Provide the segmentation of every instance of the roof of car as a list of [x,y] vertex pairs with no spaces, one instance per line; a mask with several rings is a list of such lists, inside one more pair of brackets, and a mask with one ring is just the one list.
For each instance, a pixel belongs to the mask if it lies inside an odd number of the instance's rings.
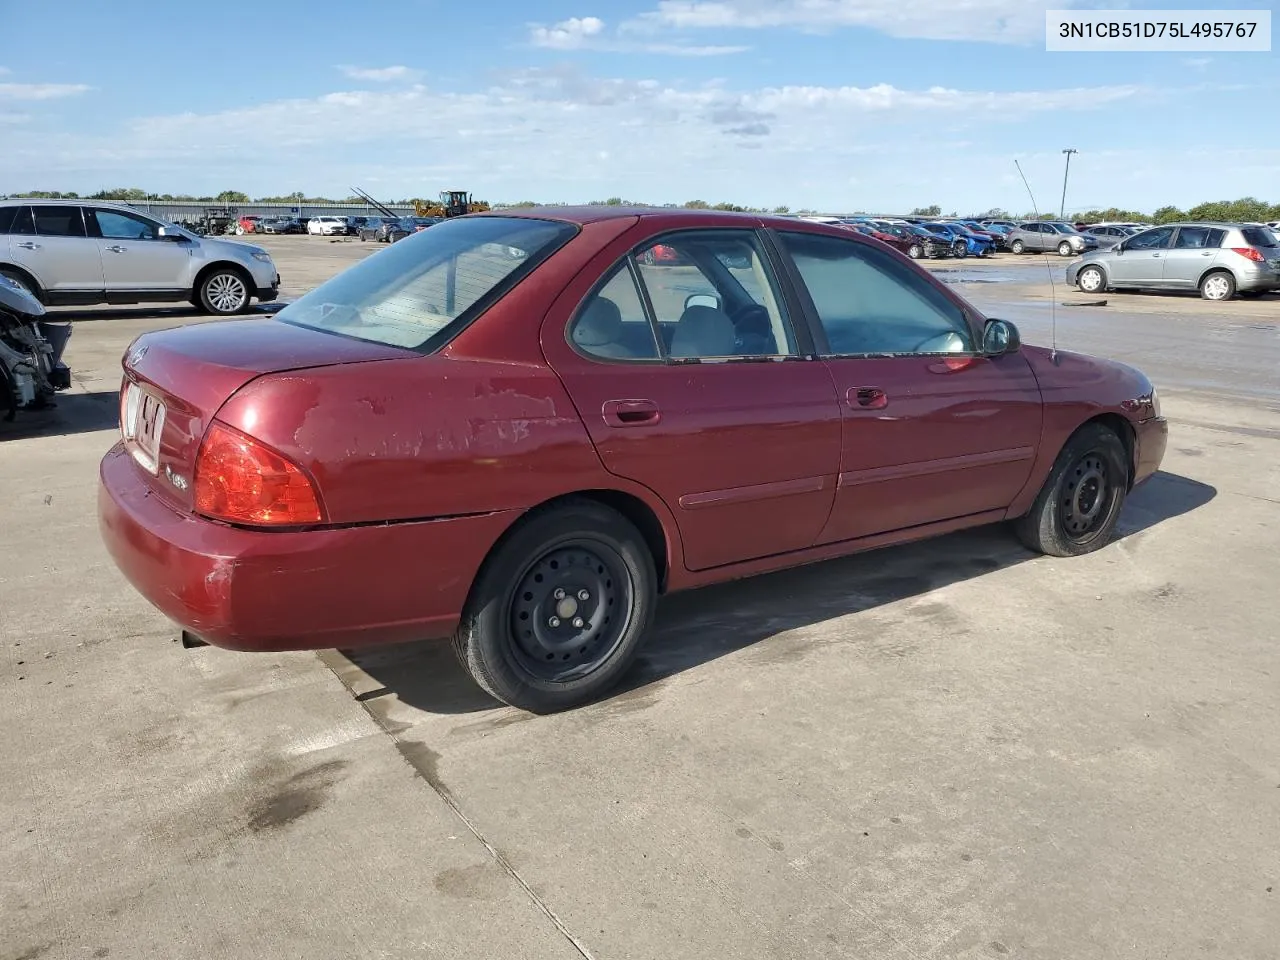
[[489,211],[479,216],[510,216],[560,220],[581,225],[606,220],[632,217],[694,220],[704,222],[711,220],[722,220],[729,222],[765,223],[772,226],[780,226],[814,222],[797,217],[706,209],[601,205],[553,206],[510,208]]

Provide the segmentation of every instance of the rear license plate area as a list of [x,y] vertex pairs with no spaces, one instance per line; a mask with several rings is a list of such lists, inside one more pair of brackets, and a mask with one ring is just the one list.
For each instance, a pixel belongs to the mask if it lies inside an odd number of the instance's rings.
[[166,415],[165,403],[134,381],[127,384],[121,428],[126,447],[136,462],[153,475],[158,475],[158,462],[160,442]]

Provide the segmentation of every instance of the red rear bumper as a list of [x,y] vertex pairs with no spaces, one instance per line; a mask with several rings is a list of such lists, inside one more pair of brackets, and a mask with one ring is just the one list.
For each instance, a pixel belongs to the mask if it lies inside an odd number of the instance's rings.
[[153,495],[137,466],[118,443],[101,461],[98,505],[101,536],[113,559],[130,583],[152,604],[181,627],[214,645],[241,650],[325,649],[449,636],[455,629],[472,580],[491,546],[519,513],[514,511],[460,518],[300,532],[250,531],[182,514]]

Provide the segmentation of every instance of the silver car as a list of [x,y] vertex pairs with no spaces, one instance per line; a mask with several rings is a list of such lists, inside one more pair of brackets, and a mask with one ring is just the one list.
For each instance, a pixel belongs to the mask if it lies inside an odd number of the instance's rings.
[[30,291],[45,305],[126,304],[145,302],[188,301],[211,314],[226,316],[242,312],[254,298],[264,302],[277,299],[281,276],[268,251],[247,243],[201,236],[123,205],[105,202],[0,200],[0,271]]
[[1184,223],[1164,225],[1140,231],[1109,250],[1092,252],[1068,265],[1066,280],[1090,295],[1112,289],[1141,288],[1183,290],[1198,290],[1204,299],[1217,301],[1228,300],[1237,294],[1248,297],[1280,289],[1280,238],[1269,227],[1218,223]]
[[1063,257],[1098,249],[1099,245],[1097,238],[1079,232],[1072,224],[1060,221],[1027,221],[1021,223],[1008,234],[1006,241],[1011,251],[1016,254],[1028,252],[1056,251]]
[[1125,225],[1118,225],[1100,224],[1084,228],[1083,233],[1097,239],[1098,249],[1110,249],[1126,238],[1138,232],[1138,228]]

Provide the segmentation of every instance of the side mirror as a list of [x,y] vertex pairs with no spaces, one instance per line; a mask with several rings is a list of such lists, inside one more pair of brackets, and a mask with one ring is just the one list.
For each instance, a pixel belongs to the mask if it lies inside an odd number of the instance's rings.
[[998,319],[992,319],[987,321],[983,334],[983,353],[988,356],[998,356],[1017,351],[1020,347],[1020,335],[1018,329],[1012,322]]
[[161,226],[157,230],[157,238],[161,240],[173,242],[185,242],[187,237],[174,228]]
[[684,310],[694,306],[710,307],[718,310],[722,307],[719,297],[708,294],[693,294],[686,297],[684,304]]
[[1123,253],[1126,248],[1127,241],[1122,240],[1113,247],[1114,252],[1118,254]]

